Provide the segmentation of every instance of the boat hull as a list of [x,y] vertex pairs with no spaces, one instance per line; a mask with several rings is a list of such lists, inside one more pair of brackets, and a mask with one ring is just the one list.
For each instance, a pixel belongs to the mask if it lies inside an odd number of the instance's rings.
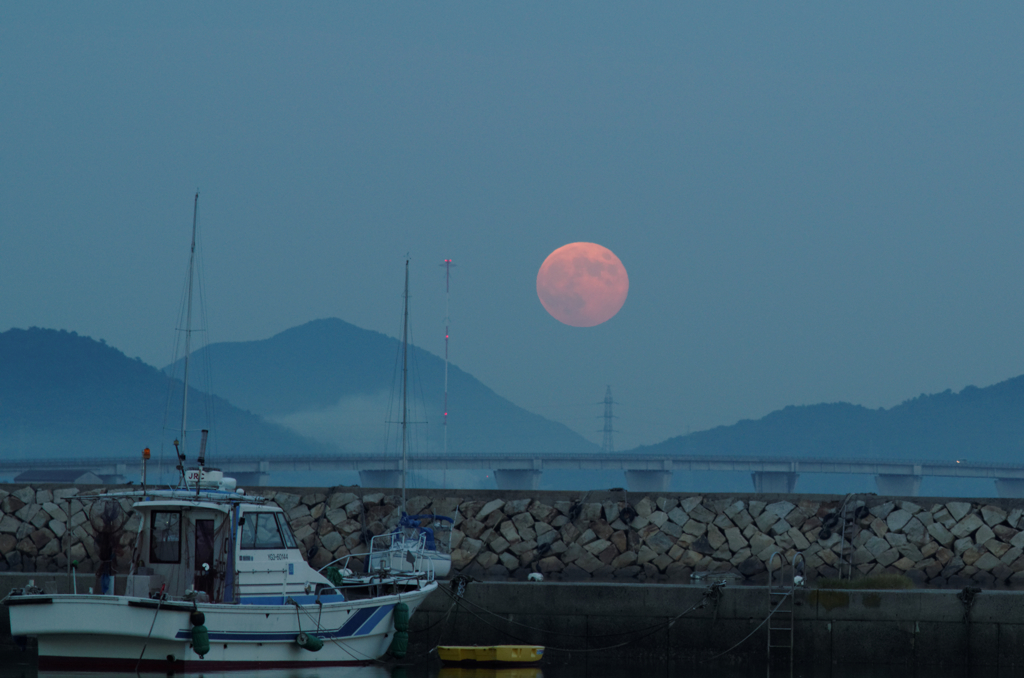
[[[366,663],[385,655],[394,636],[393,611],[396,603],[406,603],[411,615],[438,584],[432,582],[416,590],[364,600],[325,603],[322,608],[311,601],[302,605],[248,605],[188,604],[175,601],[156,606],[156,600],[123,596],[64,595],[21,596],[8,599],[12,635],[37,637],[40,668],[53,669],[79,667],[134,670],[141,657],[143,667],[187,669],[271,668],[307,665],[337,665]],[[203,613],[211,647],[203,658],[193,651],[190,615],[194,608]],[[324,644],[316,653],[299,647],[295,639],[301,631],[318,636]]]

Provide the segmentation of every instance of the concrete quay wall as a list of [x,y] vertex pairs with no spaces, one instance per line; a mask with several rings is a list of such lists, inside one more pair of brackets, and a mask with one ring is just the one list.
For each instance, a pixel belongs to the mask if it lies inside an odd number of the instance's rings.
[[[663,660],[759,663],[767,661],[767,629],[760,625],[771,611],[766,587],[726,586],[719,600],[668,623],[702,599],[705,587],[653,584],[641,586],[606,583],[535,583],[471,582],[457,611],[449,612],[453,597],[442,593],[434,594],[413,618],[411,638],[414,650],[445,644],[502,644],[526,642],[546,645],[547,661],[562,662],[585,651],[596,657]],[[877,664],[1024,667],[1024,594],[1007,591],[983,591],[965,604],[953,590],[910,590],[890,591],[797,589],[794,596],[794,662],[802,664]],[[772,661],[788,657],[788,650],[779,650]]]
[[[798,551],[805,557],[807,580],[903,572],[920,586],[961,588],[970,584],[988,588],[1024,588],[1024,501],[1013,499],[969,499],[810,495],[635,493],[623,491],[582,492],[413,490],[408,493],[407,512],[457,516],[452,542],[454,571],[485,580],[525,579],[530,572],[540,572],[550,581],[689,582],[695,573],[729,573],[750,583],[765,582],[768,560],[778,551],[791,560]],[[69,554],[83,573],[96,570],[104,554],[97,544],[105,513],[118,529],[107,541],[117,541],[113,554],[119,572],[126,573],[139,524],[128,500],[86,496],[101,488],[57,486],[0,486],[0,572],[58,572],[66,570]],[[400,501],[393,491],[336,486],[332,488],[259,488],[260,493],[284,509],[312,564],[317,567],[350,554],[365,554],[370,537],[388,531],[398,522]]]

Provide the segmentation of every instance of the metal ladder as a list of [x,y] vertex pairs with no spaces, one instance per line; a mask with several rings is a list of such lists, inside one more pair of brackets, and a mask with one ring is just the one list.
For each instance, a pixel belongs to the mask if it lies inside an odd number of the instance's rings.
[[[767,621],[767,650],[768,670],[770,674],[773,657],[779,657],[781,651],[792,669],[794,638],[794,592],[796,587],[795,576],[797,563],[805,561],[802,552],[795,552],[792,563],[787,563],[784,554],[777,551],[770,557],[768,565],[768,585],[769,611],[771,615]],[[774,563],[777,556],[780,563],[778,569],[774,569]],[[789,576],[787,584],[787,564]]]

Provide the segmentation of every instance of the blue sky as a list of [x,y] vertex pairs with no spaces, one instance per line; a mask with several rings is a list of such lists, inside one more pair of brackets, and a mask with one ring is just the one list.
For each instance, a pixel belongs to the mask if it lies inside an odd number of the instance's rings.
[[[451,352],[453,361],[514,402],[600,440],[601,400],[609,383],[618,402],[618,448],[766,414],[785,405],[839,400],[886,408],[919,393],[986,385],[1023,373],[1021,300],[1024,17],[1018,3],[552,3],[382,3],[272,3],[6,3],[0,6],[0,328],[37,326],[77,330],[160,367],[170,361],[195,189],[199,188],[211,342],[260,339],[315,318],[333,316],[394,335],[399,327],[404,255],[412,256],[413,323],[417,344],[443,355],[444,259],[453,258]],[[549,251],[581,239],[614,250],[630,273],[630,295],[618,316],[596,328],[571,328],[555,322],[541,307],[534,288],[537,269]]]

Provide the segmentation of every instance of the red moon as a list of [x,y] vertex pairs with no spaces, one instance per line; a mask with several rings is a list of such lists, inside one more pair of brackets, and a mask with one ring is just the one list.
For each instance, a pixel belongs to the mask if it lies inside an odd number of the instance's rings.
[[592,327],[607,321],[618,313],[627,298],[629,283],[627,273],[622,263],[614,253],[601,245],[585,242],[577,242],[562,246],[550,254],[541,265],[537,278],[537,293],[541,303],[551,316],[565,324],[576,327]]

